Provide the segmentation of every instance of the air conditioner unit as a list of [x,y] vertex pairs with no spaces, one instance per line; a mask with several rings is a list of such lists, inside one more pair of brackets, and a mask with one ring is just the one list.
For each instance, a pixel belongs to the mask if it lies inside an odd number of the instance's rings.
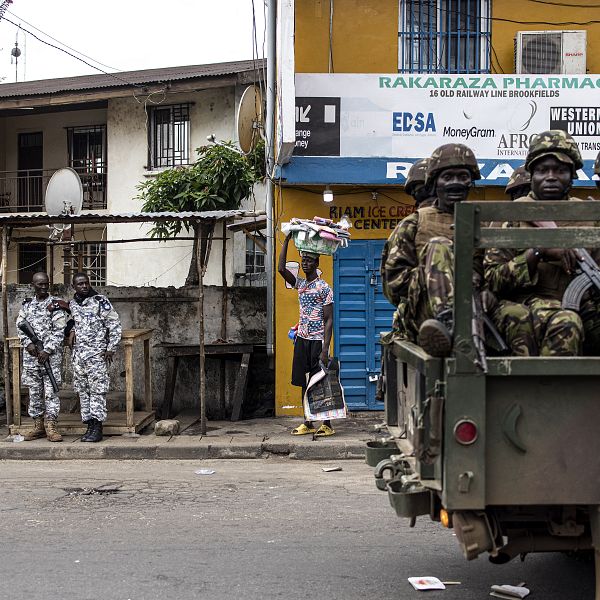
[[586,74],[586,54],[587,34],[585,30],[552,30],[550,31],[518,31],[515,40],[515,73],[520,74]]

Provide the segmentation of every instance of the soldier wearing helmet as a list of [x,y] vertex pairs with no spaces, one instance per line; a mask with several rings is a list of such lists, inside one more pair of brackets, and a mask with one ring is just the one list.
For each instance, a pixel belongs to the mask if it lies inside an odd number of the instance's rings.
[[[469,148],[461,144],[449,144],[440,147],[434,151],[428,164],[425,183],[429,186],[434,198],[433,205],[420,208],[401,222],[392,233],[385,245],[382,257],[383,289],[386,296],[397,308],[394,320],[396,333],[418,343],[431,355],[442,356],[449,354],[452,345],[453,261],[453,215],[455,203],[466,199],[474,180],[481,178],[475,156]],[[482,273],[482,255],[475,258],[475,270],[480,277]]]
[[430,188],[426,184],[427,169],[430,159],[428,158],[423,158],[413,164],[409,170],[405,185],[405,192],[413,197],[415,201],[415,207],[419,208],[432,205],[434,200]]
[[598,189],[600,189],[600,152],[599,152],[595,160],[594,165],[594,175],[598,178],[596,179],[595,180],[595,184]]
[[[534,325],[539,354],[543,356],[576,356],[583,352],[597,354],[600,350],[600,316],[595,302],[590,296],[583,302],[579,313],[562,308],[562,297],[576,270],[578,257],[575,249],[545,248],[521,248],[517,249],[491,249],[486,253],[485,264],[486,281],[490,289],[499,297],[521,303],[530,310]],[[573,181],[583,164],[578,146],[571,136],[561,130],[549,130],[534,136],[531,141],[525,165],[531,176],[531,191],[526,197],[516,200],[525,202],[546,201],[580,201],[568,195]],[[533,227],[590,226],[587,222],[578,223],[530,222],[508,222],[505,227]],[[600,258],[598,250],[590,252],[597,262]]]
[[505,193],[510,196],[513,201],[517,199],[528,195],[531,189],[531,179],[529,174],[524,165],[516,168],[513,172],[505,189]]

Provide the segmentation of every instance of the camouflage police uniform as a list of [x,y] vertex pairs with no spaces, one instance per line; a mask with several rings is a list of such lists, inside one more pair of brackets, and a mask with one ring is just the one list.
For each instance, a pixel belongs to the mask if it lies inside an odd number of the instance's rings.
[[[422,207],[401,221],[389,237],[384,247],[382,258],[383,291],[389,301],[397,307],[394,317],[394,331],[400,336],[415,342],[421,322],[449,313],[453,305],[454,283],[453,230],[454,215],[439,210],[435,201],[433,206]],[[439,173],[446,168],[468,167],[474,180],[480,178],[477,162],[471,150],[462,144],[449,144],[436,149],[430,159],[427,177],[428,184],[432,184]],[[480,277],[483,273],[482,256],[479,252],[474,259],[474,270]]]
[[32,356],[27,352],[26,346],[33,342],[18,328],[25,320],[29,323],[38,337],[43,343],[45,352],[49,354],[49,362],[57,384],[61,385],[61,375],[64,334],[66,323],[66,313],[59,305],[59,299],[51,296],[39,301],[35,296],[23,301],[16,323],[20,342],[23,347],[23,366],[22,383],[29,388],[29,399],[28,414],[35,419],[44,415],[47,420],[57,421],[60,409],[60,401],[42,365],[39,364],[36,356]]
[[109,388],[109,377],[104,352],[113,352],[120,342],[122,329],[119,317],[109,300],[104,295],[91,295],[80,302],[75,299],[71,300],[69,304],[74,322],[75,338],[72,355],[74,388],[80,399],[82,421],[87,422],[93,419],[103,422],[107,418],[106,401],[106,394]]
[[[597,300],[589,295],[584,298],[579,313],[561,308],[562,297],[573,276],[566,273],[559,262],[539,262],[535,273],[530,275],[527,260],[528,249],[494,249],[487,250],[485,260],[485,272],[487,285],[501,299],[527,307],[531,313],[539,354],[543,356],[579,356],[582,352],[598,354],[600,350],[600,318],[597,308]],[[571,165],[574,178],[582,163],[581,156],[574,140],[564,132],[556,130],[542,133],[532,139],[526,163],[527,169],[531,172],[532,166],[537,160],[547,156],[554,156],[558,161]],[[521,222],[505,222],[503,227],[536,227],[535,223]],[[590,226],[589,222],[568,222],[557,226]],[[529,202],[539,200],[531,191],[528,196],[515,200]],[[590,251],[596,261],[600,260],[600,251]],[[567,201],[577,201],[580,199],[568,197]]]

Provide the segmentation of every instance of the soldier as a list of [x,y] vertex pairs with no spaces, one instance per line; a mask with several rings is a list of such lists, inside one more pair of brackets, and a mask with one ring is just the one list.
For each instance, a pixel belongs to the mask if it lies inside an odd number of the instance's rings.
[[434,198],[430,189],[426,182],[427,168],[430,158],[424,158],[415,162],[409,170],[405,185],[405,192],[413,197],[415,201],[415,207],[419,208],[433,205]]
[[[24,298],[16,323],[19,338],[23,349],[23,368],[22,383],[29,387],[29,398],[28,413],[34,420],[34,428],[24,436],[26,442],[46,436],[50,442],[62,442],[62,437],[57,430],[57,424],[60,408],[60,401],[42,365],[48,360],[56,382],[61,384],[62,351],[66,321],[65,302],[49,294],[49,278],[45,272],[38,272],[33,275],[32,283],[35,294],[32,298]],[[32,341],[18,327],[27,321],[45,347],[39,353]]]
[[[396,322],[408,339],[418,342],[432,356],[447,356],[451,350],[453,325],[453,241],[454,203],[466,200],[473,181],[481,177],[476,159],[470,148],[461,144],[447,144],[436,149],[429,160],[425,185],[433,191],[435,199],[432,206],[421,208],[403,220],[392,233],[385,245],[382,258],[383,272],[383,288],[386,296],[397,308]],[[480,278],[482,274],[482,258],[479,254],[475,259],[474,268]]]
[[119,317],[108,299],[91,288],[88,276],[83,273],[76,273],[73,277],[72,284],[75,291],[74,297],[69,303],[74,323],[74,330],[71,334],[69,342],[73,349],[72,357],[74,374],[74,389],[79,393],[82,421],[87,424],[87,431],[82,437],[83,442],[98,442],[102,440],[102,424],[107,418],[106,397],[109,386],[109,377],[107,368],[112,362],[115,350],[121,338],[122,329]]
[[[540,356],[573,356],[581,354],[582,350],[597,354],[600,349],[600,320],[596,303],[590,296],[582,302],[580,313],[562,308],[561,300],[577,266],[577,252],[573,249],[537,248],[489,249],[485,259],[485,271],[488,287],[500,297],[524,304],[531,311]],[[531,193],[517,201],[533,202],[540,200],[579,201],[568,195],[573,181],[583,164],[577,144],[566,132],[559,130],[550,130],[534,136],[531,141],[525,165],[531,176]],[[503,227],[556,227],[556,223],[540,222],[506,222]],[[567,226],[589,226],[589,223],[571,223]],[[593,251],[592,255],[596,261],[600,258],[598,251]]]
[[505,193],[510,196],[513,201],[517,199],[528,195],[531,189],[531,181],[529,173],[523,165],[516,168],[513,172],[505,189]]
[[597,178],[595,180],[595,184],[598,190],[599,188],[600,190],[600,152],[599,152],[595,160],[593,170],[594,168],[594,174]]
[[[399,335],[417,343],[432,356],[448,356],[452,347],[453,319],[454,263],[453,248],[454,204],[467,199],[473,181],[480,178],[478,165],[472,150],[463,144],[446,144],[434,151],[429,162],[426,182],[434,192],[434,206],[420,208],[398,225],[386,243],[382,257],[384,294],[397,308],[394,320]],[[511,326],[507,331],[506,342],[515,354],[523,354],[522,345],[532,346],[533,331],[528,311],[523,307],[507,307],[499,305],[494,309],[504,318],[507,310]],[[483,252],[477,252],[474,257],[473,272],[476,289],[481,285],[483,272]]]

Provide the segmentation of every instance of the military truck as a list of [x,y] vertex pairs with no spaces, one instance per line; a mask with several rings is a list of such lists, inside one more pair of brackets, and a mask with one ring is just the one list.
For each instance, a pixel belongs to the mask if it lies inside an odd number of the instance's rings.
[[375,465],[376,487],[386,491],[397,514],[414,522],[422,514],[454,530],[464,556],[470,560],[486,552],[493,563],[501,564],[532,552],[596,552],[596,600],[600,598],[600,357],[544,357],[480,356],[474,336],[472,259],[475,248],[600,247],[600,236],[596,228],[569,228],[567,223],[558,229],[485,227],[485,223],[509,221],[600,221],[600,202],[465,202],[455,207],[455,266],[454,349],[450,358],[432,358],[415,344],[398,339],[383,346],[384,387],[388,439],[367,445],[367,461]]

